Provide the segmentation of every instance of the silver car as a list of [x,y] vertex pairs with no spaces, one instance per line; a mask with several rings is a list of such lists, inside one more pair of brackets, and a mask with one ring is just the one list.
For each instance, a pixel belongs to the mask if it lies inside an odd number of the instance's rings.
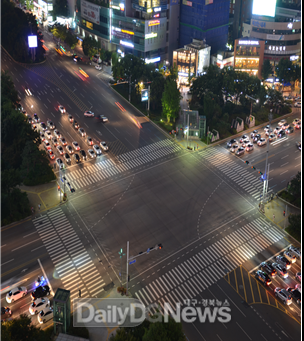
[[239,147],[236,143],[235,145],[234,145],[230,148],[230,152],[234,153]]
[[265,145],[267,141],[266,140],[265,138],[261,138],[258,142],[257,140],[257,145],[260,146],[261,146]]
[[277,137],[276,136],[275,134],[270,134],[269,139],[270,143],[271,142],[275,141]]
[[290,269],[291,265],[291,262],[285,257],[281,255],[278,255],[276,258],[277,263],[278,263],[284,266],[287,270]]
[[290,305],[292,303],[292,299],[291,296],[287,290],[279,288],[275,288],[274,291],[276,297],[280,298],[283,302],[285,304]]
[[73,154],[73,150],[71,146],[69,144],[68,146],[67,144],[66,149],[69,154]]
[[292,246],[290,246],[289,249],[289,251],[297,257],[297,258],[301,258],[301,250],[299,248]]
[[284,251],[284,256],[288,259],[290,263],[295,263],[296,261],[296,256],[289,251]]
[[251,136],[252,139],[257,133],[258,135],[258,130],[253,130],[255,131],[251,132],[250,136]]
[[62,136],[58,129],[56,129],[54,130],[54,134],[57,138],[61,138]]
[[53,309],[52,307],[48,307],[43,310],[40,311],[38,315],[38,322],[41,324],[45,323],[50,320],[53,319]]
[[81,136],[84,137],[86,136],[86,133],[84,129],[83,128],[79,128],[79,130],[78,131]]
[[92,158],[96,158],[96,155],[92,149],[89,149],[88,152],[89,157]]
[[23,286],[19,287],[16,287],[11,289],[6,295],[6,301],[9,303],[13,303],[15,301],[20,299],[21,298],[26,296],[27,292],[27,288]]
[[93,149],[97,156],[101,155],[102,154],[101,150],[98,145],[94,145],[93,148]]
[[248,144],[249,146],[250,142],[249,140],[244,140],[242,146],[242,147],[246,148],[247,146]]
[[237,150],[235,153],[237,156],[241,155],[245,153],[245,149],[242,147],[241,147],[238,149]]
[[288,273],[284,266],[281,266],[283,265],[277,263],[273,263],[272,265],[275,269],[279,275],[280,276],[285,279],[288,278]]
[[108,151],[109,149],[109,148],[106,143],[107,142],[102,141],[101,143],[100,141],[100,146],[104,151]]
[[240,143],[242,143],[249,138],[248,137],[247,135],[243,135],[240,139]]

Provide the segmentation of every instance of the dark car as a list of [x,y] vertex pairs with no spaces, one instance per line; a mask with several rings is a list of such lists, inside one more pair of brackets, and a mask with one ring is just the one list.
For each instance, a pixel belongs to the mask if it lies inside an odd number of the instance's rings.
[[261,270],[265,272],[271,276],[271,277],[275,277],[277,274],[277,272],[270,262],[262,262],[260,266]]
[[41,122],[40,125],[41,129],[44,131],[47,129],[46,124],[43,122]]
[[290,127],[286,129],[286,133],[289,134],[294,132],[294,128],[292,127]]
[[33,116],[34,123],[35,122],[37,123],[40,122],[40,120],[37,114],[35,113]]
[[261,139],[261,135],[260,134],[256,134],[253,138],[253,142],[256,143],[257,143],[257,141]]
[[48,120],[47,123],[47,127],[50,129],[55,129],[55,127],[54,123],[50,120]]
[[75,162],[78,163],[81,161],[79,155],[76,153],[72,156]]
[[74,119],[73,126],[77,131],[79,129],[79,125],[77,121],[75,120]]
[[40,286],[35,289],[32,293],[31,296],[32,300],[36,300],[35,299],[50,295],[50,290],[49,286],[45,285],[46,286]]
[[291,295],[293,299],[298,303],[296,304],[301,304],[301,294],[299,290],[294,288],[287,288],[287,290]]
[[86,160],[87,158],[86,154],[84,150],[80,150],[79,152],[80,156],[82,159],[82,160]]
[[238,142],[234,139],[230,140],[228,143],[227,141],[227,146],[228,148],[233,147],[231,146],[235,144]]
[[108,122],[108,118],[103,115],[99,115],[95,118],[102,122]]
[[266,285],[269,286],[272,282],[268,275],[264,272],[260,270],[259,269],[256,273],[256,277],[266,286]]
[[280,130],[277,135],[277,137],[282,137],[286,135],[286,134],[284,130]]
[[12,315],[12,312],[10,308],[8,307],[1,307],[1,322],[4,321]]
[[80,58],[80,57],[76,55],[76,56],[73,57],[73,61],[76,62],[78,62],[82,60],[82,58]]

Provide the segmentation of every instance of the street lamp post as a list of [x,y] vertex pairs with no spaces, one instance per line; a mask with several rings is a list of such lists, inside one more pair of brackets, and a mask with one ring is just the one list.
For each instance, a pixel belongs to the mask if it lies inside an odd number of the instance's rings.
[[[267,197],[268,186],[269,172],[270,164],[268,164],[269,146],[269,139],[268,137],[267,144],[266,157],[265,168],[265,172],[263,190],[263,202],[266,203]],[[268,118],[269,116],[269,132],[270,134],[272,116],[272,112],[270,112]]]

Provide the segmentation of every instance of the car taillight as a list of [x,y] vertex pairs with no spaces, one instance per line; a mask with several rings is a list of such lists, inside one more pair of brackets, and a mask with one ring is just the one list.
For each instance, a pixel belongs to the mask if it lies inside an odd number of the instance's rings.
[[268,285],[268,286],[273,282],[269,281],[265,283]]

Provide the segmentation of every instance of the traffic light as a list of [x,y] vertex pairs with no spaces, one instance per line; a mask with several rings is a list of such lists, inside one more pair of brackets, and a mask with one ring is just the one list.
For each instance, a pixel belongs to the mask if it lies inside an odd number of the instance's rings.
[[261,171],[257,172],[261,175],[263,175],[263,173]]
[[158,249],[162,249],[163,248],[162,244],[158,244]]
[[249,161],[245,161],[245,162],[248,166],[249,162]]
[[254,170],[256,170],[256,168],[254,166],[250,167]]

